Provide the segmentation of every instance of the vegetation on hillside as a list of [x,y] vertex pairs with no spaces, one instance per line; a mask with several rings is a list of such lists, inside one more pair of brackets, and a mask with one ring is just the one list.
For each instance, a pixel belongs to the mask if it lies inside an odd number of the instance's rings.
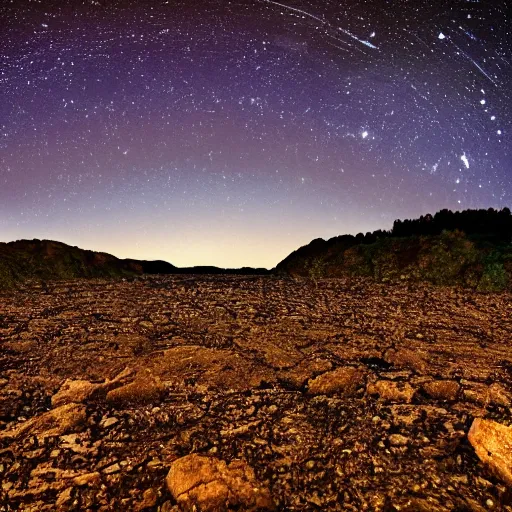
[[[512,216],[508,207],[501,210],[469,210],[458,212],[443,210],[433,215],[422,216],[418,219],[396,220],[391,231],[378,230],[372,233],[339,236],[328,240],[318,239],[292,253],[273,270],[272,274],[310,277],[314,279],[352,275],[369,277],[379,282],[402,281],[426,281],[439,285],[458,285],[484,291],[504,290],[512,286]],[[0,243],[0,288],[9,288],[30,279],[44,280],[103,277],[119,278],[147,274],[231,274],[264,275],[270,273],[265,269],[224,269],[213,267],[178,268],[164,261],[147,261],[117,258],[109,254],[79,249],[59,242],[44,240],[23,240],[9,243]]]
[[0,289],[11,288],[28,280],[34,279],[43,282],[62,279],[89,278],[123,278],[146,274],[220,274],[255,275],[269,273],[266,269],[243,268],[239,269],[224,269],[210,266],[206,267],[199,267],[179,268],[167,262],[159,260],[153,261],[126,259],[120,259],[109,254],[80,249],[60,242],[34,239],[5,243],[0,243]]
[[125,277],[144,273],[142,267],[137,261],[122,260],[108,254],[79,249],[59,242],[44,240],[23,240],[6,244],[0,244],[0,288],[9,288],[21,282],[31,279],[46,281],[57,279],[87,278],[102,277]]
[[315,278],[344,276],[348,275],[365,276],[380,282],[403,280],[412,281],[426,281],[439,285],[458,285],[484,291],[504,290],[512,285],[512,216],[508,207],[501,210],[467,210],[462,212],[440,211],[433,216],[427,215],[413,220],[395,221],[392,231],[378,231],[371,233],[336,237],[327,241],[317,239],[291,254],[276,267],[276,273]]

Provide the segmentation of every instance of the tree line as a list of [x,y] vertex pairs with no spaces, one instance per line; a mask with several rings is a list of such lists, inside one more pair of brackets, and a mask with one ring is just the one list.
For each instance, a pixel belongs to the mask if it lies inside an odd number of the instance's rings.
[[512,242],[512,215],[510,209],[506,207],[499,210],[493,208],[485,209],[457,211],[454,212],[448,209],[441,210],[434,215],[429,214],[423,215],[416,219],[395,220],[391,231],[379,230],[372,232],[357,234],[355,238],[358,243],[368,244],[373,243],[382,238],[391,237],[404,237],[417,236],[438,235],[445,231],[453,231],[458,230],[463,232],[467,235],[480,235],[494,238],[507,243]]

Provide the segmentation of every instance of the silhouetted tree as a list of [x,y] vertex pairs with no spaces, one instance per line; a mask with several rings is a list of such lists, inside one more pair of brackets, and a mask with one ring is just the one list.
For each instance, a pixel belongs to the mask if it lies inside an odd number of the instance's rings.
[[490,208],[486,210],[465,210],[461,212],[455,212],[445,209],[438,212],[433,216],[428,214],[417,219],[396,220],[393,225],[391,236],[396,237],[403,237],[427,235],[438,235],[445,231],[451,231],[458,230],[462,231],[468,235],[481,235],[495,237],[507,241],[512,240],[512,216],[509,208],[503,208],[501,211]]

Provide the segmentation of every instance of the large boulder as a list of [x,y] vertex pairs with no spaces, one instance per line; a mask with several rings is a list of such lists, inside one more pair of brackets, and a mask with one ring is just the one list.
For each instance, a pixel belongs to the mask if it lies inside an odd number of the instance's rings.
[[67,379],[56,394],[52,396],[51,401],[53,407],[58,407],[70,403],[80,403],[86,401],[101,385],[92,383],[86,380],[75,380]]
[[224,461],[213,457],[208,457],[195,454],[190,454],[175,461],[172,465],[166,479],[167,486],[182,510],[187,511],[200,510],[204,512],[218,512],[232,510],[242,510],[249,512],[274,510],[274,505],[269,490],[257,482],[253,469],[247,465],[244,461],[236,460],[228,464]]
[[512,486],[512,427],[508,427],[494,421],[480,418],[476,418],[473,422],[468,434],[468,438],[476,453],[480,460],[499,478],[505,482],[508,486]]

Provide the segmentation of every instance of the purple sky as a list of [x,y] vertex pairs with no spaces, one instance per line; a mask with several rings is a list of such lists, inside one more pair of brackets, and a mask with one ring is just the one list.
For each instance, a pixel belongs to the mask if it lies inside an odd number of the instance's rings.
[[48,238],[121,256],[166,260],[177,265],[274,266],[291,251],[315,238],[391,227],[395,218],[414,217],[443,208],[457,209],[511,206],[512,21],[496,2],[360,1],[329,2],[211,1],[114,2],[108,1],[65,2],[15,0],[0,3],[0,91],[0,240]]

